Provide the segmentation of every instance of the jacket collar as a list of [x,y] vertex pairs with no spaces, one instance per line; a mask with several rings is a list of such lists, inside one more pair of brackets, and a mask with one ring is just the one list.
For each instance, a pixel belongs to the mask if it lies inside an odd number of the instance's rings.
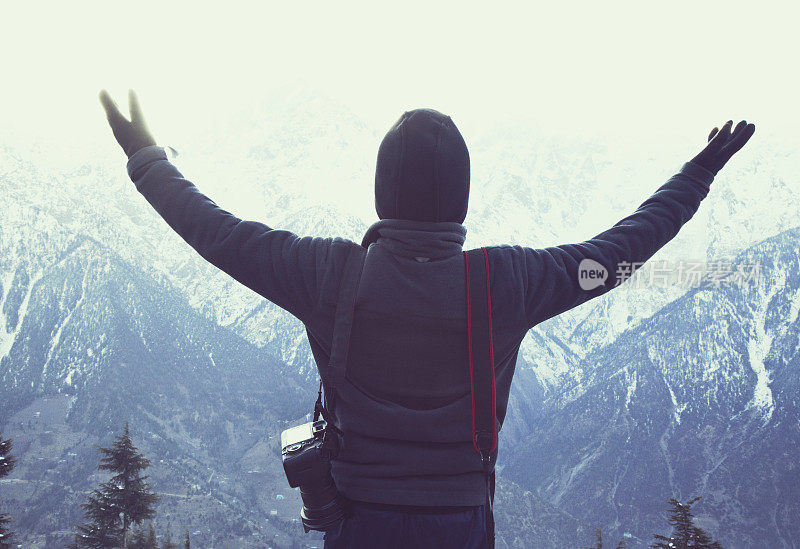
[[414,258],[418,257],[436,259],[442,258],[461,253],[467,231],[463,224],[455,222],[430,222],[388,218],[380,220],[369,227],[362,241],[362,246],[368,249],[372,243],[388,248],[391,252],[402,256]]

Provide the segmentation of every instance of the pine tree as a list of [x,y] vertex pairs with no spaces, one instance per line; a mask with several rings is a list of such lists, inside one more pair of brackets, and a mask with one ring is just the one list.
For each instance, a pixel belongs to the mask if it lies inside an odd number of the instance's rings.
[[78,526],[75,538],[75,546],[96,549],[119,547],[122,543],[122,531],[119,525],[119,515],[112,499],[106,492],[106,483],[103,483],[100,490],[93,490],[86,503],[81,504],[87,522]]
[[146,549],[159,549],[158,546],[157,539],[153,525],[151,522],[148,526],[148,535],[146,545]]
[[151,463],[140,454],[130,439],[128,423],[126,421],[122,436],[117,437],[110,448],[99,447],[102,455],[98,469],[116,473],[108,481],[101,484],[98,490],[94,490],[87,503],[82,505],[88,522],[79,526],[76,541],[77,547],[117,547],[121,545],[127,547],[128,530],[132,524],[140,524],[143,520],[153,518],[155,514],[154,506],[158,499],[151,491],[146,481],[147,477],[141,474]]
[[724,549],[719,542],[713,542],[708,534],[701,528],[694,524],[691,506],[702,498],[698,496],[685,503],[680,502],[673,498],[669,500],[671,507],[670,511],[669,523],[673,528],[672,535],[668,537],[654,533],[654,537],[657,541],[649,546],[654,549]]
[[10,531],[7,526],[11,521],[7,514],[0,513],[0,549],[10,549],[14,546],[13,541],[13,532]]
[[158,544],[155,530],[152,523],[148,523],[146,531],[144,525],[140,524],[133,533],[133,534],[127,546],[127,549],[160,549]]
[[166,535],[166,538],[162,545],[161,549],[178,549],[178,546],[174,543],[172,542],[171,537],[171,533],[168,531]]
[[7,476],[13,469],[16,463],[16,459],[9,454],[13,446],[13,440],[9,439],[3,439],[0,435],[0,478]]
[[132,533],[132,537],[131,538],[127,545],[128,549],[147,549],[147,545],[146,534],[143,525],[139,525]]
[[711,537],[702,529],[694,525],[694,543],[693,547],[707,549],[724,549],[722,545],[718,542],[712,541]]
[[[16,459],[10,454],[13,444],[12,439],[4,439],[0,435],[0,478],[7,476],[13,469],[16,463]],[[0,512],[0,549],[10,549],[13,545],[13,532],[8,529],[8,525],[11,521],[9,516]]]
[[150,461],[140,454],[130,439],[128,423],[126,421],[123,434],[117,438],[111,448],[99,448],[104,455],[98,468],[116,473],[110,480],[108,484],[115,488],[112,492],[116,505],[122,517],[123,534],[127,532],[128,527],[134,523],[140,523],[155,516],[154,504],[158,501],[158,497],[150,491],[150,487],[146,482],[147,476],[140,473],[150,466]]

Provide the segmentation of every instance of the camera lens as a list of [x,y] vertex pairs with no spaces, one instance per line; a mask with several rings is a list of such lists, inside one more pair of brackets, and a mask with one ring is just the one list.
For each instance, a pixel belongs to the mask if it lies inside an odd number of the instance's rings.
[[332,477],[330,459],[338,453],[338,438],[324,429],[324,422],[320,420],[285,430],[282,434],[282,460],[290,487],[299,487],[303,505],[300,515],[305,532],[312,530],[325,531],[335,526],[345,515],[345,498],[339,494]]
[[344,517],[344,509],[343,500],[336,487],[329,472],[323,484],[312,486],[301,486],[300,491],[303,502],[303,508],[301,512],[301,518],[306,533],[310,530],[319,530],[323,531],[337,524]]

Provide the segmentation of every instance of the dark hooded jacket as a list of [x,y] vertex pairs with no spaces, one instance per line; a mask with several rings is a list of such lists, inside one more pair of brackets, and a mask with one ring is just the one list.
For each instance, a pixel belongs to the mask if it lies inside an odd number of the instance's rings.
[[[130,158],[127,171],[137,188],[174,230],[205,259],[257,293],[296,316],[305,325],[311,350],[322,373],[330,358],[334,314],[346,258],[357,245],[367,249],[357,297],[347,364],[347,382],[337,398],[336,416],[345,438],[340,454],[331,467],[338,490],[351,499],[380,503],[431,506],[483,505],[487,496],[481,461],[471,442],[471,415],[466,342],[466,285],[463,250],[469,187],[469,157],[463,139],[450,118],[430,109],[405,112],[380,145],[375,184],[376,211],[381,219],[369,227],[361,244],[342,238],[303,236],[231,215],[205,196],[170,163],[161,147],[145,147]],[[520,343],[533,326],[611,290],[624,280],[625,265],[640,265],[666,244],[693,215],[709,189],[714,174],[689,161],[634,212],[609,229],[584,242],[543,248],[508,245],[486,246],[489,263],[498,427],[502,427]],[[585,291],[578,281],[578,266],[585,258],[598,262],[609,274],[604,284]]]

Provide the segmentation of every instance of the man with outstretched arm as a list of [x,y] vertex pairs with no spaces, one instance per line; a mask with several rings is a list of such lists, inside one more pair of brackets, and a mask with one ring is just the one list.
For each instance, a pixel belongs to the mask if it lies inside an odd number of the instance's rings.
[[[384,137],[378,152],[375,182],[375,205],[379,220],[370,226],[360,244],[341,238],[301,236],[254,221],[243,220],[217,206],[179,172],[149,132],[134,92],[130,92],[130,121],[122,114],[105,90],[99,95],[114,135],[128,157],[128,172],[137,189],[166,221],[202,257],[303,322],[321,377],[327,378],[338,293],[349,254],[366,249],[347,354],[345,382],[337,390],[335,425],[343,432],[342,445],[330,468],[336,487],[347,503],[347,517],[325,533],[325,548],[493,548],[493,527],[485,505],[489,494],[481,458],[473,449],[466,322],[465,227],[470,181],[469,156],[465,142],[450,117],[429,108],[405,112]],[[753,124],[728,122],[710,133],[706,147],[628,216],[609,229],[584,242],[543,248],[503,245],[486,247],[498,431],[502,427],[520,343],[533,326],[619,286],[621,265],[639,267],[665,245],[696,212],[715,175],[755,132]],[[579,275],[582,264],[607,275],[597,284],[583,285]]]

